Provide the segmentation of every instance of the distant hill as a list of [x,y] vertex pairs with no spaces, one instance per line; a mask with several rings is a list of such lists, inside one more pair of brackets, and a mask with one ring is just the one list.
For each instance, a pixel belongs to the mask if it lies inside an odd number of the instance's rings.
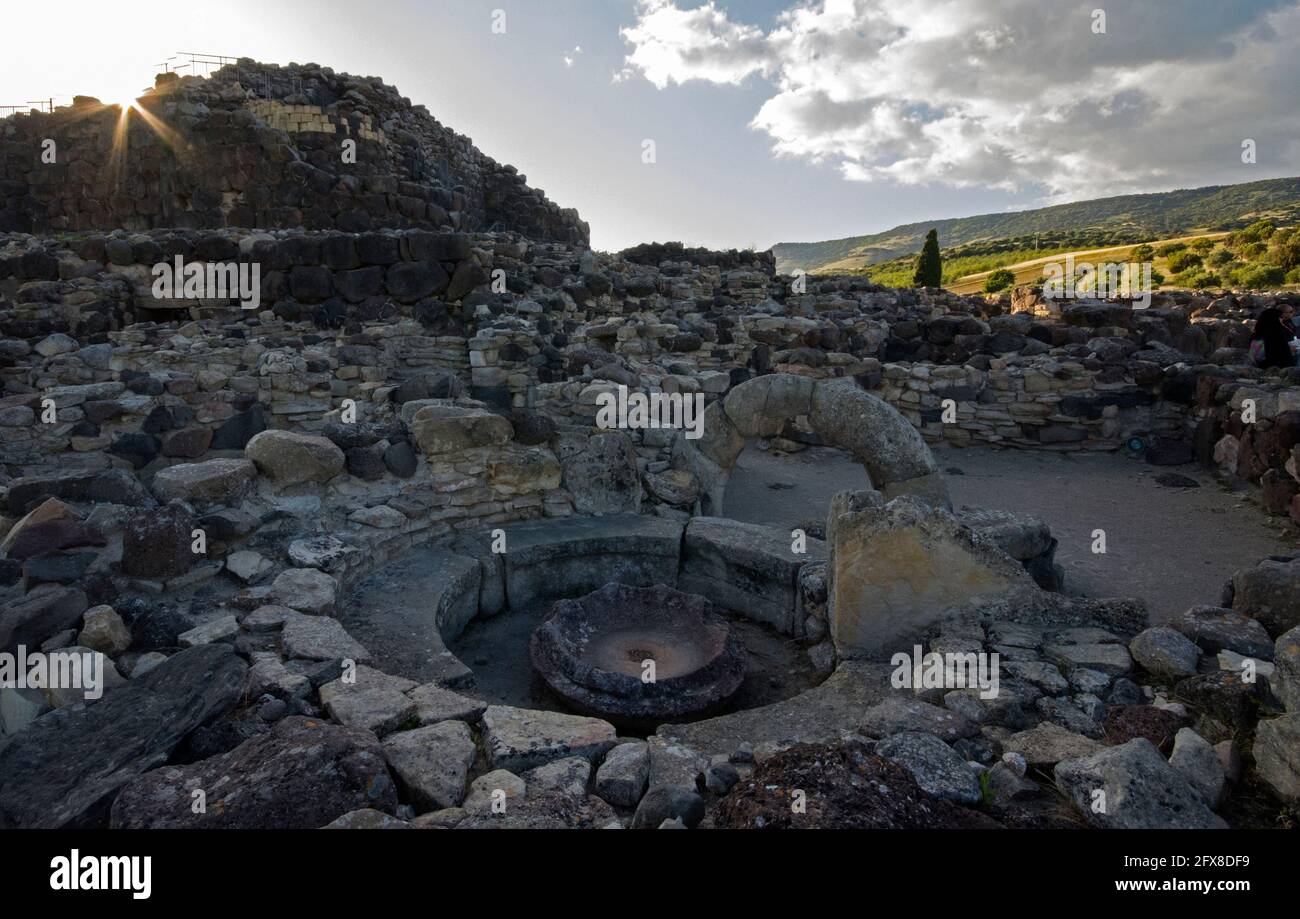
[[911,223],[882,233],[814,243],[780,243],[773,247],[779,273],[802,269],[811,272],[856,271],[881,262],[920,251],[926,232],[935,227],[944,249],[973,243],[1040,236],[1043,248],[1081,248],[1237,229],[1264,218],[1290,224],[1300,219],[1300,177],[1159,193],[1121,196],[1031,210]]

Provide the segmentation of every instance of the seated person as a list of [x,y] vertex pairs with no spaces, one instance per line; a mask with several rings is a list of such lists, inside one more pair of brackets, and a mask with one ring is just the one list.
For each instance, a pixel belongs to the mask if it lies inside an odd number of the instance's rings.
[[[1295,334],[1284,321],[1283,311],[1277,308],[1271,307],[1264,310],[1257,320],[1250,348],[1251,358],[1258,367],[1263,368],[1296,366],[1297,356],[1292,343],[1297,340]],[[1293,308],[1288,307],[1289,312],[1294,313]]]

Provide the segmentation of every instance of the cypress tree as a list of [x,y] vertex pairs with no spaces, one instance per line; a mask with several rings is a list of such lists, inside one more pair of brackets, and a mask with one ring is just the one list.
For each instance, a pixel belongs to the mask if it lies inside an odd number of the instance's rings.
[[942,283],[942,261],[938,239],[937,230],[931,229],[927,235],[923,249],[918,259],[916,272],[913,283],[916,287],[940,287]]

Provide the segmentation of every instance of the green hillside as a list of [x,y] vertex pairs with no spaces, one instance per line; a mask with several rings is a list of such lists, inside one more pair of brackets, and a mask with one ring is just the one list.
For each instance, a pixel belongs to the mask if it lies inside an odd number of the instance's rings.
[[1037,247],[1060,251],[1239,229],[1266,217],[1281,225],[1300,221],[1300,176],[1235,185],[1115,197],[1030,210],[912,223],[878,234],[814,243],[780,243],[773,247],[778,271],[785,273],[801,268],[811,272],[849,272],[920,251],[926,232],[935,227],[945,248],[981,243],[980,249],[986,252],[998,241],[1007,240],[1009,249],[1022,249],[1027,238]]

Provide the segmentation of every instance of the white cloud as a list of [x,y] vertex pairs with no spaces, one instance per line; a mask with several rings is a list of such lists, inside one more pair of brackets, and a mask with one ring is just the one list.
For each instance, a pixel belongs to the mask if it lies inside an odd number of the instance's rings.
[[795,0],[768,31],[735,21],[721,0],[640,0],[635,24],[621,33],[631,47],[622,76],[640,75],[660,89],[694,80],[732,86],[756,76],[769,80],[773,92],[752,119],[751,126],[771,136],[775,153],[835,164],[847,180],[1039,189],[1050,200],[1091,197],[1170,186],[1245,181],[1257,177],[1239,163],[1242,138],[1260,142],[1260,167],[1271,174],[1300,172],[1300,108],[1295,105],[1295,87],[1300,84],[1300,4],[1295,0],[1149,0],[1108,10],[1107,34],[1093,34],[1092,3],[1060,0]]

